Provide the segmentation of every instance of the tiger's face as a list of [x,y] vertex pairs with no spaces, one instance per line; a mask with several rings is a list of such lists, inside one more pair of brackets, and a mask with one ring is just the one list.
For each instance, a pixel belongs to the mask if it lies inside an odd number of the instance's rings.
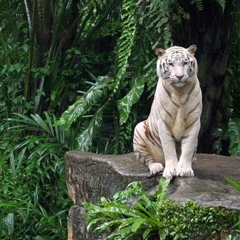
[[156,53],[159,57],[157,63],[157,72],[158,76],[167,81],[172,85],[179,88],[184,87],[188,82],[192,80],[192,76],[197,73],[197,63],[193,53],[195,53],[197,49],[196,45],[191,45],[190,47],[186,49],[186,48],[176,46],[168,48],[167,50],[161,49],[160,48],[156,50]]

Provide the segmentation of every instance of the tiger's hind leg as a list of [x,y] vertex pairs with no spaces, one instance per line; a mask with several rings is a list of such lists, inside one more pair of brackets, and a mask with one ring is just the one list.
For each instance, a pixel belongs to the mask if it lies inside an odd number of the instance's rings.
[[147,153],[143,153],[141,150],[141,152],[137,150],[134,150],[136,156],[138,161],[139,161],[147,166],[149,170],[152,175],[159,173],[157,172],[161,172],[165,169],[164,168],[163,164],[162,164],[158,162],[154,162],[154,161],[151,156]]
[[134,151],[136,156],[139,161],[147,166],[150,171],[151,174],[155,174],[164,170],[164,166],[163,165],[164,161],[163,152],[161,146],[159,146],[151,135],[147,124],[146,121],[142,121],[144,122],[141,122],[135,127],[133,141],[133,145]]

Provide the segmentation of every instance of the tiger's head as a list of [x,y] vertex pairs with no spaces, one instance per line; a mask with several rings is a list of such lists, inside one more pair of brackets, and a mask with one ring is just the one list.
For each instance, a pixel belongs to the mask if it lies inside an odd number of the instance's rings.
[[167,81],[172,85],[178,88],[184,87],[184,86],[188,84],[189,81],[192,81],[193,77],[193,76],[197,74],[197,62],[194,56],[195,53],[197,49],[197,45],[192,45],[188,48],[185,48],[177,46],[174,46],[167,49],[166,50],[159,48],[155,51],[158,56],[157,67],[157,72],[158,76]]

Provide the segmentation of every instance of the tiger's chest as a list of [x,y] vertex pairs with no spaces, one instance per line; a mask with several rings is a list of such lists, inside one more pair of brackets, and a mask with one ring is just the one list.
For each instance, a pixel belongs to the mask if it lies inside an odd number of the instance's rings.
[[197,114],[196,110],[197,110],[194,106],[196,105],[195,100],[196,99],[190,99],[192,98],[187,95],[185,95],[178,98],[174,95],[171,99],[163,98],[161,102],[162,103],[158,110],[160,116],[159,120],[162,121],[162,124],[166,124],[169,130],[176,140],[177,141],[181,141],[184,136],[186,135],[193,118],[195,119]]
[[170,129],[174,137],[177,141],[181,141],[182,137],[183,138],[186,131],[187,121],[186,109],[184,107],[180,107],[179,109],[173,112],[173,114],[172,118],[168,121]]
[[[162,85],[161,78],[157,86],[157,87],[149,118],[150,125],[152,125],[152,128],[159,129],[164,129],[175,138],[175,140],[180,142],[183,138],[187,136],[188,132],[195,126],[195,122],[199,121],[201,112],[201,93],[199,83],[196,77],[194,81],[183,89],[178,91],[172,88],[168,85]],[[157,126],[159,124],[162,126]]]

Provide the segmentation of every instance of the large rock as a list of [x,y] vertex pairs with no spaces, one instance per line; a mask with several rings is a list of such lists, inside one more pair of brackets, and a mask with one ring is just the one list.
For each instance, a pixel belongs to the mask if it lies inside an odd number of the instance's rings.
[[[111,198],[113,194],[124,189],[130,182],[141,180],[146,190],[153,191],[157,188],[161,174],[153,176],[151,176],[147,168],[136,160],[134,154],[129,154],[117,156],[115,155],[103,155],[86,152],[71,151],[66,153],[67,184],[69,194],[75,205],[70,209],[68,227],[68,240],[102,239],[98,237],[86,233],[84,222],[85,209],[81,206],[83,202],[90,202],[94,203],[98,202],[101,196]],[[197,154],[198,161],[193,164],[193,168],[195,173],[195,177],[187,178],[176,178],[172,180],[169,191],[168,197],[180,203],[185,203],[191,200],[195,201],[201,205],[216,206],[240,210],[240,193],[227,183],[225,177],[228,177],[240,183],[240,158],[225,157],[215,155]]]

